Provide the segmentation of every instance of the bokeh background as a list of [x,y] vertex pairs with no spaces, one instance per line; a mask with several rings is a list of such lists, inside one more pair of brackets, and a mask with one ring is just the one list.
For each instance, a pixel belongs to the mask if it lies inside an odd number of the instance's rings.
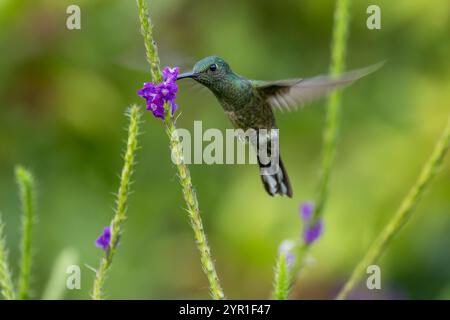
[[[6,234],[15,275],[19,258],[20,212],[13,170],[15,163],[23,164],[34,172],[38,183],[38,220],[34,235],[33,298],[41,297],[58,254],[68,248],[76,252],[82,272],[82,289],[64,292],[67,299],[88,299],[94,275],[88,266],[97,267],[102,253],[93,243],[113,214],[113,194],[117,189],[127,121],[123,114],[130,104],[143,102],[135,93],[149,79],[134,1],[102,0],[1,0],[0,8],[0,209],[7,224]],[[323,238],[313,248],[309,264],[293,288],[292,298],[332,298],[376,235],[396,209],[428,157],[448,117],[450,96],[450,5],[448,0],[359,1],[353,1],[347,67],[355,69],[387,59],[387,64],[378,72],[360,81],[345,91],[339,144]],[[294,113],[277,115],[284,159],[295,191],[293,199],[268,197],[261,185],[256,168],[248,165],[192,165],[191,169],[204,221],[223,286],[229,298],[269,298],[277,248],[283,239],[299,237],[301,228],[298,212],[298,204],[313,197],[317,183],[325,105],[322,100]],[[199,59],[212,54],[223,56],[238,73],[255,79],[273,79],[315,75],[328,72],[334,0],[243,1],[239,0],[152,0],[150,7],[163,64],[180,65],[186,69]],[[107,296],[118,299],[193,299],[208,298],[207,282],[202,272],[161,122],[145,112],[137,166],[124,235],[106,285]],[[374,293],[360,287],[353,298],[450,298],[450,163],[448,159],[412,218],[381,259],[382,290]],[[230,124],[212,95],[186,81],[181,84],[178,101],[180,108],[179,127],[192,128],[194,120],[202,120],[204,128],[230,129]],[[81,6],[82,30],[66,30],[66,9],[71,3]],[[382,11],[382,30],[368,30],[366,9],[369,4],[378,4]]]

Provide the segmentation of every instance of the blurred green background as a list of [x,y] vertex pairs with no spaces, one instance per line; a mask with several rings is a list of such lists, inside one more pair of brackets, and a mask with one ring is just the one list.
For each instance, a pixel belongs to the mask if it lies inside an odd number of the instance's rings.
[[[131,103],[144,103],[135,93],[149,79],[135,1],[102,0],[0,0],[0,209],[7,224],[6,234],[15,275],[19,256],[20,213],[13,173],[14,164],[21,163],[33,171],[38,182],[38,223],[35,228],[32,297],[40,298],[56,258],[64,248],[72,248],[78,253],[82,274],[82,290],[66,291],[66,298],[88,299],[94,275],[87,266],[97,267],[102,253],[93,243],[112,217],[114,196],[117,189],[127,121],[123,113]],[[366,66],[386,59],[388,63],[379,71],[345,90],[340,138],[324,235],[311,252],[311,264],[303,272],[293,290],[292,298],[332,298],[413,183],[445,124],[450,108],[450,5],[448,0],[359,1],[353,1],[347,64],[349,69]],[[301,228],[298,213],[298,204],[313,197],[317,182],[325,104],[321,101],[292,114],[278,114],[282,152],[294,189],[294,199],[271,198],[264,191],[255,167],[247,165],[192,165],[191,169],[206,229],[225,292],[231,298],[268,298],[271,289],[273,268],[278,245],[283,239],[299,237]],[[185,71],[198,59],[214,54],[224,57],[239,74],[258,79],[273,79],[315,75],[328,72],[334,0],[290,0],[274,1],[152,0],[150,7],[163,65],[181,65]],[[124,235],[107,282],[106,290],[109,297],[131,299],[208,298],[208,285],[202,271],[161,122],[145,112],[135,178]],[[386,298],[450,298],[450,163],[448,159],[414,215],[380,261],[383,289],[377,293],[360,288],[353,297]],[[232,127],[212,95],[186,81],[181,84],[178,102],[182,114],[178,120],[178,127],[192,128],[194,120],[203,120],[203,127],[224,129]],[[71,3],[81,6],[82,30],[66,30],[66,9]],[[366,9],[369,4],[378,4],[382,11],[382,30],[368,30]]]

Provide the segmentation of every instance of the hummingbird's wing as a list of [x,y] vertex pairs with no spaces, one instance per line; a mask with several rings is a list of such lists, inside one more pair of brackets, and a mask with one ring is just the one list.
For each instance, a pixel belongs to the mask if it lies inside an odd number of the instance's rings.
[[350,85],[355,81],[379,69],[385,62],[382,62],[368,67],[355,70],[344,73],[335,77],[327,75],[324,75],[311,78],[301,79],[302,78],[274,81],[253,81],[254,87],[262,94],[273,109],[286,110],[290,111],[326,95],[335,89],[344,87]]

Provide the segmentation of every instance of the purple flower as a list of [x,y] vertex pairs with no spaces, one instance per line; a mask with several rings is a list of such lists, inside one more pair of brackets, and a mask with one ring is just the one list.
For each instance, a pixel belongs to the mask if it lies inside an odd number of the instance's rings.
[[303,231],[303,239],[305,243],[309,245],[316,241],[321,235],[323,230],[323,224],[322,220],[314,221],[313,222],[314,204],[310,202],[303,202],[300,207],[300,214],[304,224]]
[[147,110],[148,110],[152,111],[153,115],[158,118],[164,119],[164,101],[161,97],[156,94],[153,94],[151,98],[147,99],[146,98],[147,104]]
[[301,216],[303,220],[310,220],[314,211],[314,204],[311,202],[305,202],[301,204],[300,209]]
[[168,67],[165,67],[162,72],[163,76],[163,81],[166,82],[166,81],[175,82],[179,72],[179,68],[177,67],[172,68]]
[[291,240],[284,240],[279,247],[278,252],[279,250],[279,254],[284,254],[286,260],[286,264],[288,268],[291,268],[293,265],[295,261],[295,257],[291,250],[293,250],[295,246],[295,242]]
[[147,109],[148,110],[152,111],[153,115],[158,118],[164,119],[164,107],[165,103],[169,103],[171,107],[171,112],[173,116],[177,108],[175,101],[178,88],[176,81],[179,71],[178,67],[171,68],[165,67],[162,72],[163,74],[163,82],[159,84],[149,83],[144,83],[144,87],[137,92],[138,95],[146,99]]
[[173,82],[162,82],[157,88],[158,91],[157,91],[160,95],[161,97],[168,101],[172,101],[176,98],[176,94],[178,90],[178,86]]
[[103,232],[101,236],[97,239],[95,243],[97,247],[101,248],[104,250],[105,250],[109,249],[111,240],[111,228],[110,226],[103,228]]
[[137,92],[138,95],[146,99],[151,99],[156,92],[156,86],[152,83],[146,83],[148,82],[144,83],[144,87]]
[[303,235],[305,243],[310,244],[311,244],[317,240],[321,235],[323,230],[323,222],[319,219],[314,225],[306,227],[304,231],[304,235]]

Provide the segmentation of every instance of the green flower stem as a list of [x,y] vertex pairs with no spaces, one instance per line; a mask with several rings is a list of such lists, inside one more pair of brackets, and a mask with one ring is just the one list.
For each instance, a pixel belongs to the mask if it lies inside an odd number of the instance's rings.
[[77,252],[70,248],[66,248],[59,254],[55,261],[51,270],[50,277],[44,290],[42,296],[42,300],[58,300],[63,299],[66,291],[66,285],[67,269],[70,265],[74,265],[78,263],[78,256]]
[[351,276],[337,296],[339,300],[345,299],[351,291],[357,284],[365,273],[368,266],[374,264],[384,252],[395,235],[397,235],[403,226],[411,217],[412,213],[423,195],[425,191],[438,171],[450,146],[450,116],[446,127],[441,137],[438,141],[430,158],[423,168],[417,180],[403,201],[395,214],[373,243],[363,258],[354,269]]
[[[223,291],[216,271],[214,262],[201,219],[197,197],[192,182],[189,169],[184,162],[180,139],[177,133],[174,120],[171,115],[170,106],[166,102],[165,109],[165,130],[169,138],[169,143],[172,155],[177,167],[179,180],[182,187],[183,196],[187,207],[186,208],[194,234],[195,241],[200,254],[200,258],[203,269],[209,281],[211,295],[213,299],[226,299]],[[150,72],[153,80],[156,84],[162,81],[162,76],[156,43],[153,37],[153,30],[150,18],[148,12],[148,8],[145,0],[137,0],[141,29],[144,39],[147,59],[150,64]]]
[[187,210],[191,225],[194,232],[194,236],[197,247],[200,253],[200,258],[202,267],[208,279],[210,286],[210,292],[213,299],[218,300],[225,299],[225,296],[220,284],[220,281],[217,274],[211,252],[203,226],[201,217],[199,211],[199,206],[195,190],[192,184],[189,169],[183,161],[183,156],[180,141],[174,123],[170,120],[166,121],[166,131],[170,138],[170,149],[171,147],[173,157],[177,163],[178,174],[185,202],[187,206]]
[[146,56],[147,60],[150,65],[150,72],[152,79],[155,83],[160,83],[163,79],[160,66],[160,61],[159,57],[156,43],[153,36],[153,28],[150,17],[148,12],[149,12],[146,0],[137,0],[138,7],[139,11],[139,17],[141,28],[141,33],[144,38],[144,43],[146,50]]
[[4,225],[0,214],[0,285],[1,293],[6,300],[14,300],[15,296],[14,287],[10,270],[8,263],[8,252],[6,248],[6,243],[3,232],[4,230]]
[[[317,222],[322,216],[329,191],[331,171],[333,167],[335,157],[341,105],[341,92],[336,89],[328,98],[326,107],[327,113],[323,136],[323,147],[321,165],[321,172],[315,204],[315,208],[312,221]],[[330,74],[337,75],[343,72],[345,68],[345,61],[350,15],[350,8],[351,0],[337,0],[334,16],[333,36],[332,41],[331,53]],[[303,267],[305,258],[308,254],[311,244],[298,243],[297,248],[297,255],[295,264],[292,268],[290,280],[293,280]]]
[[286,300],[288,296],[289,291],[291,284],[291,274],[289,269],[287,265],[286,256],[285,252],[281,252],[278,257],[277,262],[275,269],[275,277],[274,281],[273,300]]
[[[328,97],[326,110],[327,110],[323,139],[323,146],[321,166],[321,176],[319,181],[317,198],[316,199],[314,214],[314,221],[316,221],[322,216],[328,196],[330,185],[330,178],[335,158],[337,141],[341,108],[341,90],[336,90]],[[334,18],[333,34],[330,71],[331,75],[337,75],[343,72],[345,68],[345,61],[350,15],[350,8],[351,0],[337,0]]]
[[18,290],[18,295],[19,299],[27,299],[28,297],[29,286],[32,258],[32,232],[35,219],[34,214],[34,180],[31,174],[21,166],[17,166],[15,170],[16,180],[19,187],[20,195],[20,199],[22,210],[22,228],[21,251],[21,257]]
[[99,300],[103,299],[103,289],[107,271],[108,271],[111,266],[115,252],[116,252],[121,232],[121,228],[122,224],[126,218],[127,204],[130,187],[131,177],[132,177],[138,143],[140,112],[138,107],[134,105],[129,110],[128,115],[129,119],[128,136],[126,150],[124,157],[124,163],[120,178],[120,184],[117,196],[115,214],[111,222],[111,238],[110,247],[106,250],[105,255],[102,259],[98,270],[97,270],[92,291],[92,299]]

